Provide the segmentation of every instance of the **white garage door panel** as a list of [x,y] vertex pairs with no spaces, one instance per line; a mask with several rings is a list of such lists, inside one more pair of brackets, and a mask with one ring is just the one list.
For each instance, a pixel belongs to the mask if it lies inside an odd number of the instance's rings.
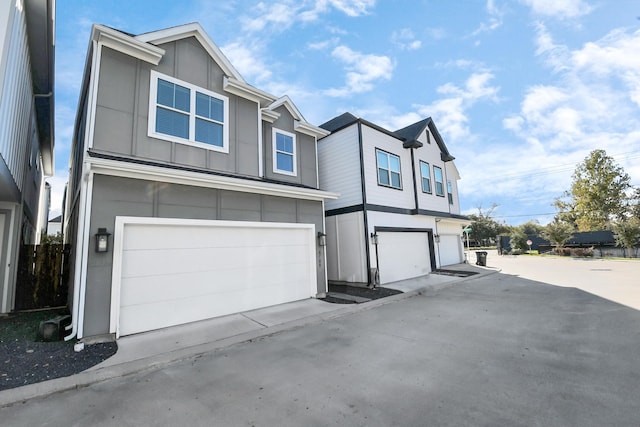
[[[274,259],[278,265],[303,264],[308,262],[307,246],[294,246],[251,247],[251,258],[247,257],[247,251],[249,247],[205,248],[175,249],[157,249],[125,251],[125,256],[123,260],[122,273],[123,278],[151,275],[157,275],[178,274],[196,271],[217,271],[221,269],[245,269],[247,265],[259,267],[274,265]],[[151,272],[148,266],[149,262],[154,262],[154,268]]]
[[428,241],[428,233],[424,232],[380,232],[378,250],[380,274],[380,279],[382,284],[425,275],[431,271]]
[[[126,335],[307,298],[315,296],[317,290],[315,264],[315,235],[313,226],[266,223],[244,223],[221,221],[188,221],[198,225],[180,224],[179,220],[117,218],[115,237],[120,239],[119,248],[121,255],[119,266],[114,263],[114,290],[117,285],[116,320],[112,322],[112,331],[117,330],[118,335]],[[122,224],[119,232],[118,221]]]
[[457,264],[462,262],[461,255],[461,241],[459,236],[455,235],[441,235],[441,240],[439,245],[440,249],[440,261],[442,266]]

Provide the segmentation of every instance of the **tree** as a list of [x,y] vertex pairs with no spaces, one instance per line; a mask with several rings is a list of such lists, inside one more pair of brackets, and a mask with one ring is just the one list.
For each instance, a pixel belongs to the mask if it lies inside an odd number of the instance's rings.
[[629,256],[632,256],[634,247],[638,245],[640,241],[640,218],[636,217],[632,217],[627,219],[618,221],[613,224],[614,237],[617,245],[628,250]]
[[532,220],[525,223],[524,223],[519,226],[526,235],[539,235],[543,232],[544,228],[537,220]]
[[556,249],[563,247],[566,242],[571,238],[574,232],[574,226],[564,221],[555,219],[544,227],[544,231],[541,236],[556,246]]
[[472,230],[469,234],[470,238],[484,245],[488,245],[489,241],[495,239],[497,235],[508,232],[509,228],[506,224],[496,222],[491,216],[497,206],[494,202],[491,207],[483,211],[481,206],[478,207],[478,214],[471,214],[467,216],[472,220],[471,226]]
[[511,230],[510,237],[510,244],[512,251],[517,250],[524,252],[528,250],[527,240],[527,236],[521,227],[515,227]]
[[591,152],[577,167],[573,175],[573,181],[570,190],[563,195],[569,200],[557,199],[555,205],[561,210],[557,218],[567,220],[574,219],[579,231],[592,231],[610,229],[612,220],[623,218],[628,206],[628,194],[632,188],[629,175],[624,172],[623,168],[616,164],[613,158],[607,155],[605,151],[599,149]]

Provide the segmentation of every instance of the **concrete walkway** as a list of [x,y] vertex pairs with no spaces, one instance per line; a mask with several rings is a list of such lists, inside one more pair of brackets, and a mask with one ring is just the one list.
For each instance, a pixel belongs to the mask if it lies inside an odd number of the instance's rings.
[[57,392],[84,386],[114,378],[148,370],[158,369],[171,363],[214,351],[221,348],[300,327],[307,324],[319,322],[366,310],[420,294],[429,295],[456,283],[494,273],[496,269],[482,268],[466,264],[460,264],[452,266],[446,266],[447,270],[462,270],[479,272],[479,274],[464,278],[434,274],[384,285],[386,287],[399,290],[404,293],[359,304],[334,304],[314,299],[303,300],[246,312],[124,337],[118,339],[118,350],[116,354],[105,361],[79,374],[7,390],[0,391],[0,407],[33,398],[45,396]]

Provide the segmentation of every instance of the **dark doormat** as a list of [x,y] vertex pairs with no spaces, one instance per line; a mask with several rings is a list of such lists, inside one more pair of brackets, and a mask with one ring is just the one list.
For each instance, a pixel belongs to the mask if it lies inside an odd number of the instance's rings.
[[386,297],[402,293],[402,291],[381,287],[372,288],[344,285],[329,284],[329,292],[326,298],[321,299],[326,302],[342,304],[352,304]]
[[436,274],[449,276],[462,277],[467,277],[478,274],[478,272],[469,271],[457,270],[436,269],[431,273]]

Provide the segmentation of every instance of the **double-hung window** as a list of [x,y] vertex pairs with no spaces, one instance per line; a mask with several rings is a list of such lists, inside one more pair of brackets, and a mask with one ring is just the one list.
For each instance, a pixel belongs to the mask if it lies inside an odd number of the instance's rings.
[[423,161],[420,161],[420,167],[421,179],[422,191],[426,193],[432,193],[431,184],[430,171],[429,164]]
[[295,176],[296,174],[296,138],[295,134],[280,130],[274,128],[272,132],[273,158],[273,171],[276,173]]
[[149,123],[148,132],[151,137],[198,146],[217,151],[228,152],[228,98],[224,96],[151,70]]
[[451,181],[447,181],[447,188],[448,198],[449,204],[453,205],[454,204],[453,197],[453,192],[452,185]]
[[377,149],[376,152],[377,164],[378,184],[384,186],[400,189],[402,189],[401,180],[401,175],[400,158],[397,156]]
[[435,189],[436,195],[444,197],[444,188],[443,173],[441,168],[434,165],[433,170],[434,168],[434,173]]

